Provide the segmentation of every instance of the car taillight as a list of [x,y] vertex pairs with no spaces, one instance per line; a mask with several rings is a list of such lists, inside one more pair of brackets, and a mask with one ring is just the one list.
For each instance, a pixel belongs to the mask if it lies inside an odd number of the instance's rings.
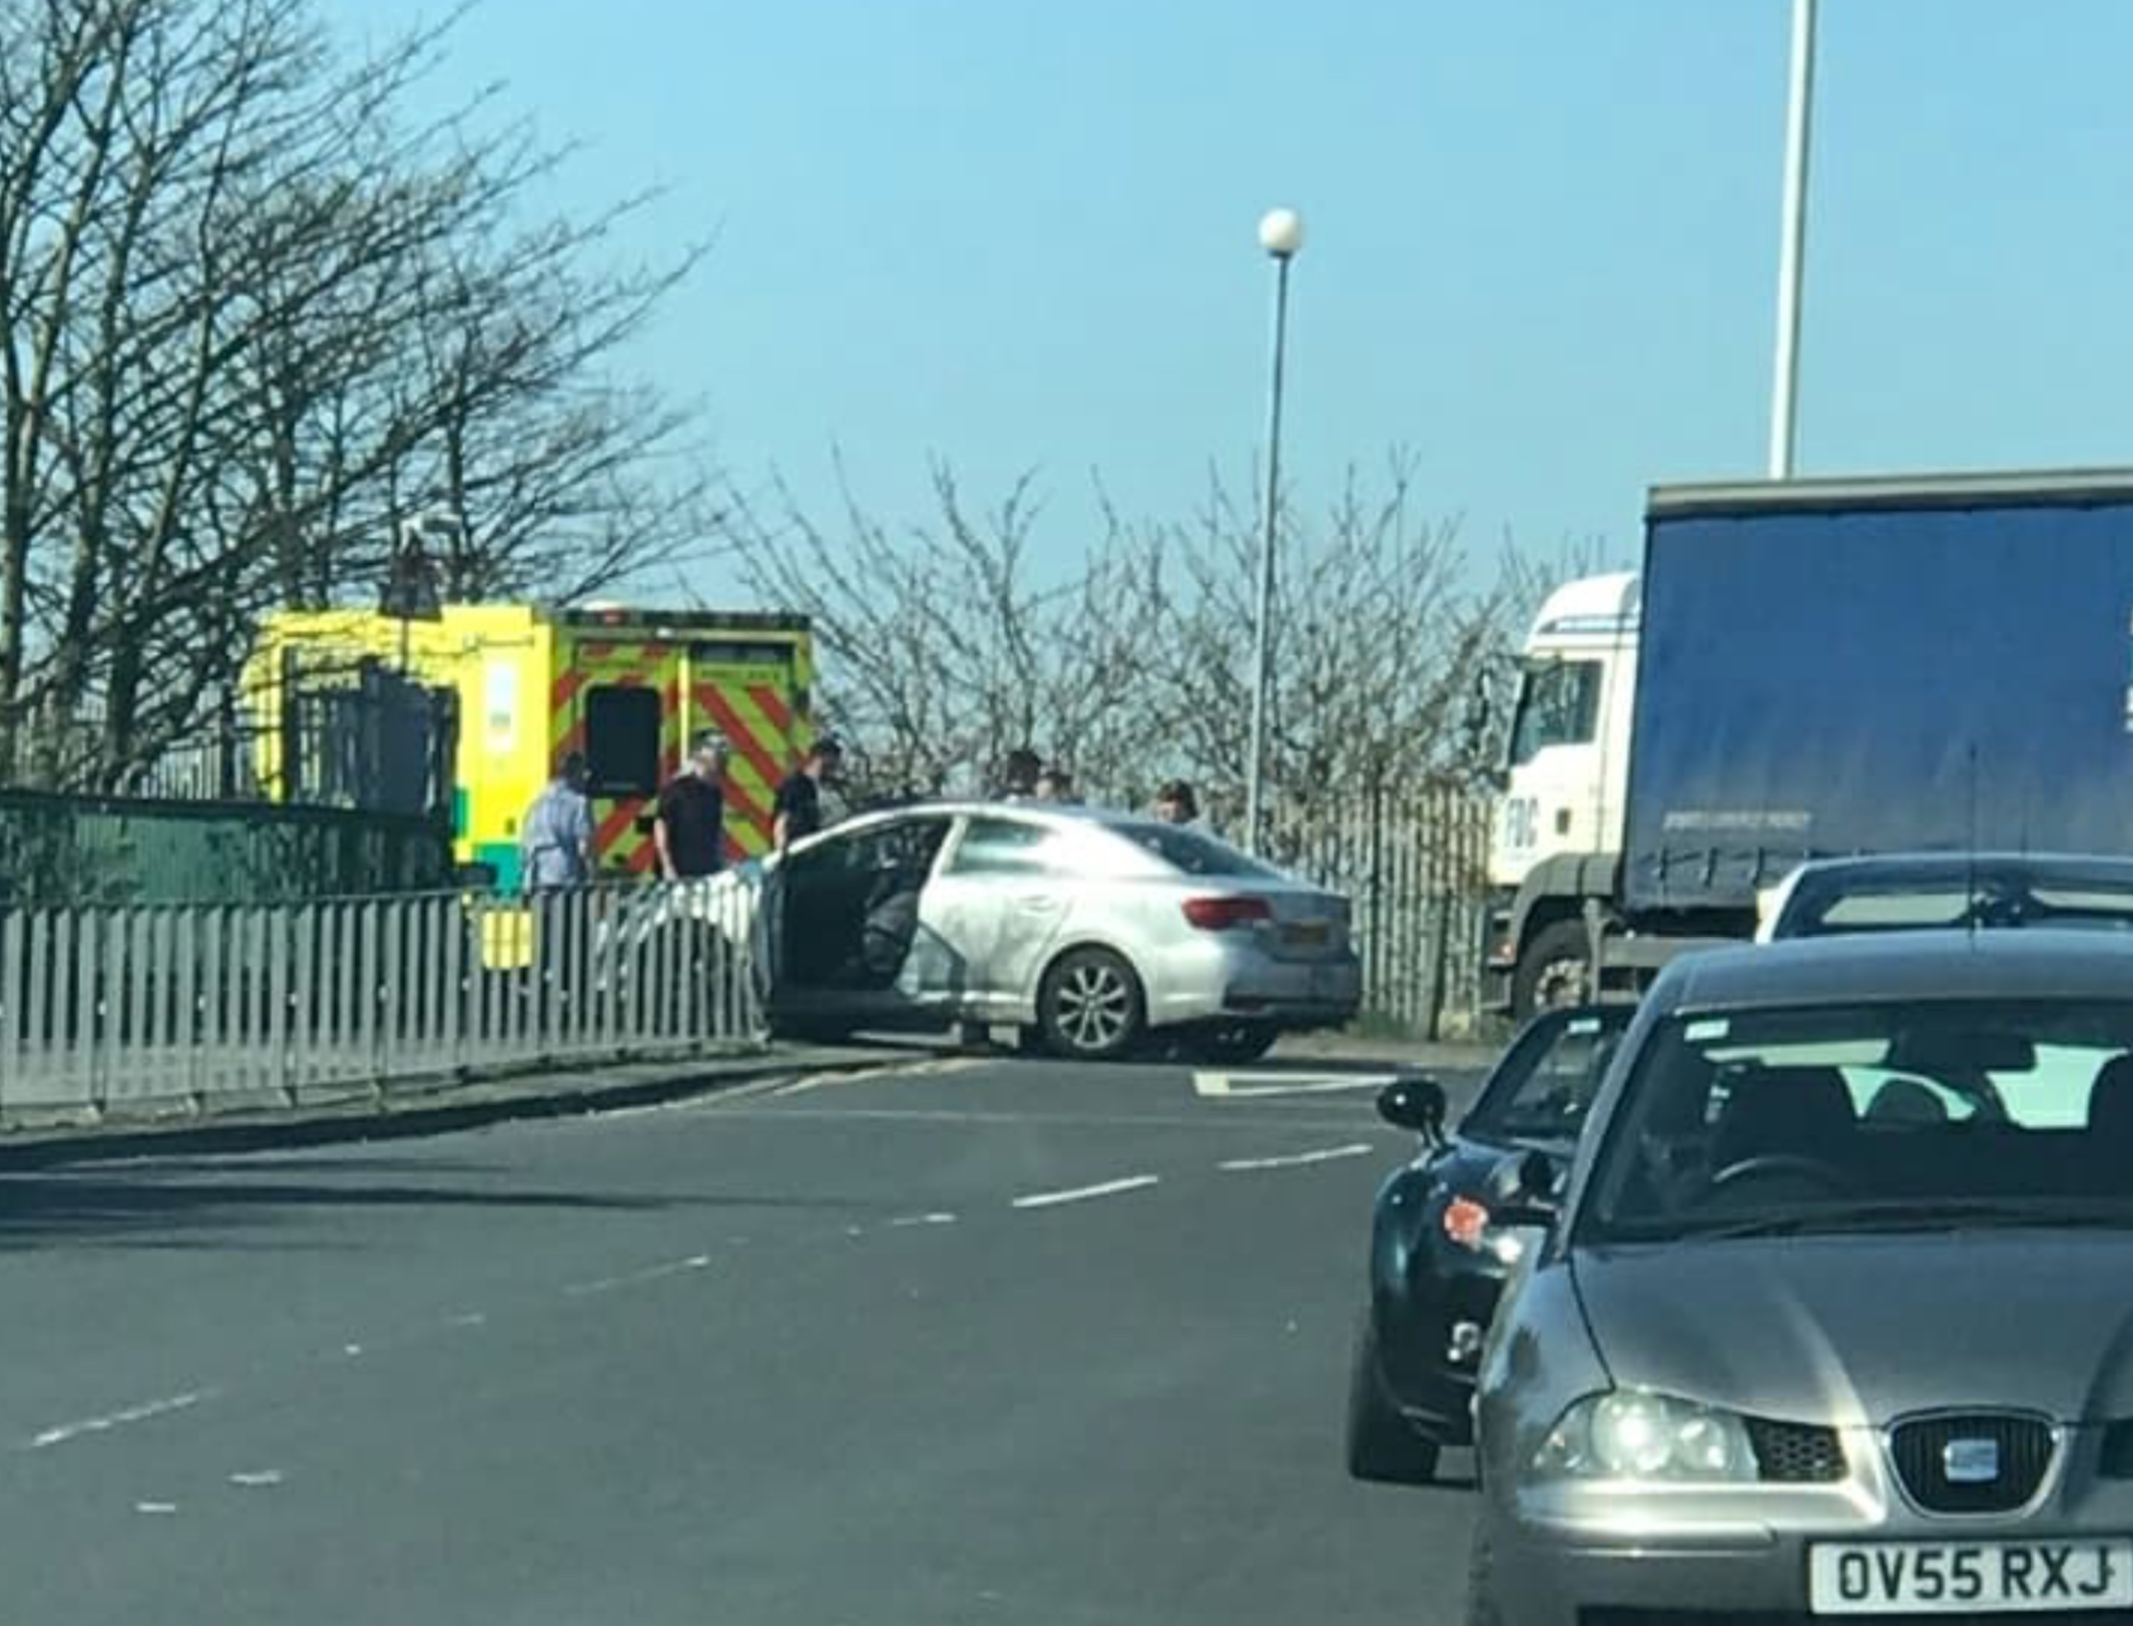
[[1216,897],[1187,899],[1183,905],[1184,918],[1195,928],[1213,931],[1228,930],[1270,920],[1272,916],[1272,907],[1264,898],[1248,897]]
[[1475,1200],[1464,1197],[1455,1199],[1446,1207],[1442,1220],[1443,1232],[1453,1243],[1473,1251],[1482,1251],[1491,1218],[1488,1207]]

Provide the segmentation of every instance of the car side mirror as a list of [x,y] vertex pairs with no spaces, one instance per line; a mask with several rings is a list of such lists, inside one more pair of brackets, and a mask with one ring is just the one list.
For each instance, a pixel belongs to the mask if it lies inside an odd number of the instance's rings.
[[1376,1105],[1380,1117],[1393,1126],[1411,1131],[1433,1141],[1442,1140],[1449,1103],[1442,1085],[1430,1077],[1415,1077],[1397,1081],[1384,1087],[1377,1096]]

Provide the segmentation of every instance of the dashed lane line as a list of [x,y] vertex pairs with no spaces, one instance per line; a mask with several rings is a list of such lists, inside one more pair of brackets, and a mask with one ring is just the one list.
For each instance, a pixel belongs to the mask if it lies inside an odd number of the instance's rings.
[[1226,1160],[1218,1164],[1219,1169],[1230,1172],[1256,1171],[1303,1167],[1356,1157],[1369,1155],[1375,1148],[1367,1142],[1356,1142],[1339,1146],[1318,1149],[1292,1154]]
[[44,1450],[87,1436],[99,1434],[192,1408],[211,1398],[217,1391],[199,1390],[141,1403],[96,1416],[55,1425],[40,1432],[26,1442],[28,1449]]
[[1117,1179],[1079,1188],[1030,1194],[1014,1198],[1012,1206],[1018,1210],[1039,1209],[1096,1199],[1154,1186],[1159,1183],[1159,1176],[1144,1174]]

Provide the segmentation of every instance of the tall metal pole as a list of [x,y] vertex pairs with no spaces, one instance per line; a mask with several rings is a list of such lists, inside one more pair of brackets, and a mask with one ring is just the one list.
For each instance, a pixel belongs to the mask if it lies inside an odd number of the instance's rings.
[[1797,432],[1800,328],[1811,138],[1814,50],[1817,0],[1794,0],[1788,118],[1769,467],[1771,479],[1789,479],[1794,474]]
[[1265,488],[1256,611],[1252,706],[1247,780],[1246,849],[1257,853],[1263,843],[1268,714],[1271,698],[1272,629],[1279,509],[1280,450],[1287,306],[1291,253],[1277,253],[1272,339]]

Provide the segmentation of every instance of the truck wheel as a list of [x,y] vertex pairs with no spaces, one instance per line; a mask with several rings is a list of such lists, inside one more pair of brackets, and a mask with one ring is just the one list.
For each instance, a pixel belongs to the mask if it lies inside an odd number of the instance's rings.
[[1566,920],[1552,923],[1537,934],[1520,959],[1513,983],[1513,1014],[1520,1022],[1541,1011],[1587,1002],[1594,995],[1588,932],[1582,921]]

